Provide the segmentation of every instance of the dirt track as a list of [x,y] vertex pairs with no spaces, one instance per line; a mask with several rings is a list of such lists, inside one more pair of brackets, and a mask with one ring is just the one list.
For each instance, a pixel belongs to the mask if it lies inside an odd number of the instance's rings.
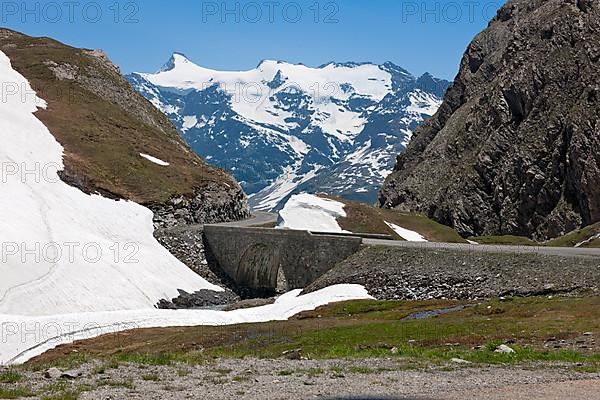
[[[90,390],[81,394],[80,399],[127,399],[132,400],[167,399],[221,399],[276,400],[321,398],[326,399],[358,398],[371,399],[491,400],[560,400],[564,399],[585,400],[600,399],[600,375],[596,373],[579,373],[559,365],[530,365],[518,367],[474,367],[457,364],[416,369],[396,359],[338,360],[315,361],[278,359],[274,360],[258,360],[254,359],[234,360],[222,359],[206,365],[151,366],[128,364],[122,364],[117,367],[93,362],[81,367],[82,377],[66,382],[74,388],[86,386]],[[28,372],[25,381],[36,392],[51,382],[42,372]]]

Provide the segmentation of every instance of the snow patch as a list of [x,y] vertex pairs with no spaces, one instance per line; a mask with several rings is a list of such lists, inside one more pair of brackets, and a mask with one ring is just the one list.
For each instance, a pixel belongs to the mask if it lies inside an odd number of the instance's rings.
[[397,225],[386,221],[385,223],[392,229],[401,237],[405,240],[411,242],[429,242],[424,237],[417,232],[406,229],[401,227]]
[[157,158],[144,153],[140,153],[140,156],[158,165],[163,166],[167,166],[171,165],[169,163]]
[[5,315],[0,315],[0,320],[7,326],[0,344],[0,364],[20,364],[57,346],[83,339],[88,339],[102,335],[131,329],[206,325],[213,326],[264,322],[278,320],[286,320],[300,312],[312,310],[324,305],[334,302],[365,299],[372,299],[364,287],[359,285],[336,285],[300,297],[301,290],[295,290],[283,295],[273,304],[254,308],[237,310],[228,312],[208,310],[160,310],[152,309],[144,310],[86,313],[40,317],[28,317]]
[[326,199],[310,194],[299,194],[291,197],[279,213],[280,221],[278,228],[304,230],[319,232],[344,232],[337,222],[337,218],[341,218],[346,217],[345,206],[343,203]]
[[306,174],[300,174],[301,163],[298,162],[296,165],[283,168],[283,172],[278,179],[266,188],[255,194],[250,196],[250,200],[255,204],[254,209],[261,211],[267,211],[276,208],[279,203],[301,185],[306,182],[315,177],[319,171],[324,167],[317,166]]
[[188,130],[194,127],[198,124],[198,120],[196,116],[192,115],[190,116],[184,116],[183,119],[182,130],[185,134]]
[[600,239],[600,233],[597,234],[592,236],[588,239],[576,244],[574,247],[577,248],[579,248],[592,242],[598,239]]
[[409,97],[411,104],[410,106],[406,108],[406,111],[429,116],[433,116],[437,111],[442,104],[442,100],[432,94],[424,92],[418,89],[409,94]]

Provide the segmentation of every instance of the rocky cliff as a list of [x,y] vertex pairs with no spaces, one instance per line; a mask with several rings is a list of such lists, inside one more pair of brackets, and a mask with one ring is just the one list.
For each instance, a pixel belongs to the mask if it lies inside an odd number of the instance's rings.
[[418,129],[406,152],[398,156],[397,165],[380,192],[380,206],[388,208],[406,209],[422,212],[442,223],[452,226],[464,235],[505,234],[524,235],[539,239],[555,237],[600,219],[600,83],[600,3],[588,0],[511,0],[501,8],[489,25],[469,46],[462,60],[459,73],[437,114]]
[[[62,180],[88,193],[99,193],[107,197],[131,200],[153,209],[157,228],[197,223],[226,221],[244,218],[249,214],[247,199],[239,184],[227,173],[204,162],[186,145],[168,118],[134,90],[103,52],[73,48],[48,38],[33,38],[5,29],[0,29],[0,50],[9,57],[14,68],[28,79],[36,93],[48,103],[47,107],[37,112],[37,116],[49,129],[64,149],[64,169],[61,173]],[[26,93],[12,93],[24,96],[33,95]],[[22,88],[10,88],[13,92]]]

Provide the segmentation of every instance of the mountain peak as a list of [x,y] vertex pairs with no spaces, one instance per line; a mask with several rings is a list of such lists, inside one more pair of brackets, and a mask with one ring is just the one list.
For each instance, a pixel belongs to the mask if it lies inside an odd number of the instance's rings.
[[173,52],[172,56],[171,57],[163,66],[159,71],[160,72],[167,72],[172,70],[176,68],[178,65],[186,63],[192,63],[186,55],[180,52]]
[[264,59],[260,61],[256,67],[256,69],[261,69],[259,68],[264,67],[270,64],[273,65],[296,65],[303,66],[306,64],[300,63],[295,63],[289,62],[282,60],[266,59]]
[[332,65],[335,67],[340,67],[353,68],[365,65],[376,65],[375,63],[369,62],[353,62],[355,61],[339,62],[331,61],[326,63],[319,66],[318,69],[322,69]]

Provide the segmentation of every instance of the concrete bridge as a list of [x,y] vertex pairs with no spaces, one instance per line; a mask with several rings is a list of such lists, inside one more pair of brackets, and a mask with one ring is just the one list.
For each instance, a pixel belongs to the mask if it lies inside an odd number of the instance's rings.
[[362,243],[362,238],[310,233],[306,231],[255,228],[221,225],[206,225],[204,229],[205,249],[209,261],[226,274],[240,290],[256,295],[262,295],[306,287],[332,268],[338,263],[358,251]]
[[587,257],[600,258],[600,249],[538,247],[534,246],[481,245],[441,243],[417,243],[391,240],[387,235],[364,235],[350,236],[342,234],[259,228],[251,226],[275,224],[277,218],[276,214],[264,213],[257,213],[253,219],[217,225],[207,225],[203,227],[206,256],[213,270],[216,269],[227,277],[243,293],[261,296],[305,287],[312,283],[339,263],[359,250],[361,245],[415,248],[428,252],[439,250],[448,250],[461,252],[492,253],[536,254],[569,257]]

